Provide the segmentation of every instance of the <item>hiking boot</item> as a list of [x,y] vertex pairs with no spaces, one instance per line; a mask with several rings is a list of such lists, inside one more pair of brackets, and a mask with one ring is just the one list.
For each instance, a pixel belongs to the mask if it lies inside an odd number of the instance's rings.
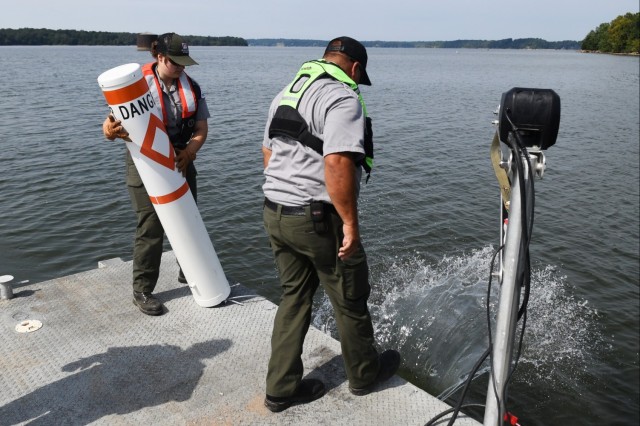
[[267,395],[264,402],[265,406],[272,412],[280,412],[288,408],[293,405],[308,403],[320,398],[325,394],[325,386],[320,380],[314,379],[303,379],[298,386],[294,395],[287,397],[274,397]]
[[144,314],[156,316],[158,315],[162,315],[163,311],[163,307],[160,301],[153,296],[150,292],[141,292],[133,291],[133,302]]
[[179,271],[178,278],[178,282],[182,283],[183,284],[187,284],[187,280],[181,268]]
[[400,354],[394,350],[388,350],[379,355],[379,363],[380,367],[375,380],[370,384],[364,387],[358,388],[348,387],[351,393],[357,396],[363,396],[372,392],[377,385],[391,378],[395,374],[399,367],[401,360]]

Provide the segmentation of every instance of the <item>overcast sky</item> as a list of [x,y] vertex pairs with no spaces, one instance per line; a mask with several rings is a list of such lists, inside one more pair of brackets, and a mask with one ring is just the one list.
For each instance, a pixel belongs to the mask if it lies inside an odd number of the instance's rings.
[[183,35],[220,36],[233,36],[245,38],[284,38],[328,40],[338,35],[348,35],[363,41],[429,41],[467,39],[480,40],[495,40],[507,38],[541,38],[548,41],[581,40],[601,23],[608,22],[627,12],[638,12],[639,0],[320,0],[316,1],[294,0],[113,0],[106,1],[82,0],[4,0],[0,17],[0,28],[27,28],[70,29],[91,31],[164,33],[173,31]]

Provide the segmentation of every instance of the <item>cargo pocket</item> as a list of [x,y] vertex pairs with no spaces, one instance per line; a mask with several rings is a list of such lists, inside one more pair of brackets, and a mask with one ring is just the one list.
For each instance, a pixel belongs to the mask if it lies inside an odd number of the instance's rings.
[[365,252],[362,245],[356,254],[344,261],[338,260],[339,266],[341,270],[343,279],[343,286],[345,299],[355,301],[363,298],[368,299],[370,292],[370,286],[368,276],[368,265]]

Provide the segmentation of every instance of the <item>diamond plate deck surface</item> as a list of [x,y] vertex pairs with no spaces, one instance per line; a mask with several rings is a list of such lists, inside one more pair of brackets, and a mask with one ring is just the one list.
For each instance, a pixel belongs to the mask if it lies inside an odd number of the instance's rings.
[[[155,294],[164,303],[167,313],[158,317],[145,316],[131,303],[131,263],[113,259],[100,262],[97,269],[44,282],[19,286],[13,289],[14,299],[0,301],[0,425],[28,424],[37,425],[91,424],[130,425],[148,424],[171,425],[422,425],[449,406],[397,376],[385,383],[378,391],[360,398],[350,394],[343,369],[339,342],[313,327],[306,337],[303,358],[306,375],[324,380],[328,393],[319,400],[274,414],[263,406],[266,369],[270,350],[270,335],[277,306],[240,285],[232,284],[231,297],[243,304],[227,303],[219,307],[203,308],[197,305],[188,287],[177,282],[177,266],[172,251],[163,254],[161,274]],[[42,321],[42,329],[29,333],[17,333],[16,325],[30,319]],[[474,420],[461,415],[455,425],[478,425]]]

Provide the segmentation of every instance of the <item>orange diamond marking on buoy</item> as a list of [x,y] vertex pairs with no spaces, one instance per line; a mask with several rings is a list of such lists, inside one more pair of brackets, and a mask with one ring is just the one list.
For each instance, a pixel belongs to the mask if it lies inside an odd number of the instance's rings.
[[144,155],[164,166],[172,170],[175,168],[175,153],[171,146],[169,152],[169,157],[153,149],[153,143],[155,139],[156,132],[159,131],[166,134],[163,122],[154,114],[150,114],[150,118],[148,126],[140,151]]

